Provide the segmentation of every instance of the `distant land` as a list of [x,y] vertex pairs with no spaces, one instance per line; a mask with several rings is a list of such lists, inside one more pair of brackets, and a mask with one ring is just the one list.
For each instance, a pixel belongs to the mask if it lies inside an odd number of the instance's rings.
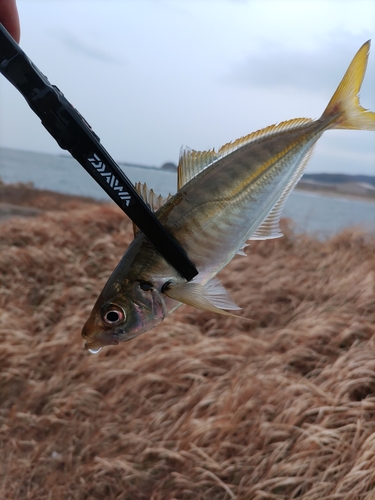
[[[305,173],[295,189],[331,195],[355,197],[375,201],[375,175],[351,175],[339,173],[316,173],[312,174]],[[43,164],[56,158],[64,158],[71,159],[71,156],[65,153],[58,155],[30,152],[0,147],[0,173],[2,167],[7,168],[13,164],[22,164],[22,162],[30,161],[30,163],[43,161]],[[118,162],[121,167],[133,167],[156,171],[162,171],[177,172],[177,165],[172,162],[166,162],[161,166],[153,166],[120,161]]]
[[[375,176],[363,175],[334,174],[332,173],[320,173],[316,174],[304,174],[302,180],[324,183],[329,184],[339,184],[356,182],[360,183],[369,184],[375,188]],[[375,172],[375,165],[374,170]]]
[[317,174],[304,174],[297,186],[296,189],[331,194],[360,197],[364,197],[375,200],[375,176],[364,175],[360,174],[356,175],[325,173],[319,173]]
[[164,163],[161,167],[161,169],[172,171],[174,171],[174,173],[177,169],[177,165],[172,162],[166,162],[168,163]]

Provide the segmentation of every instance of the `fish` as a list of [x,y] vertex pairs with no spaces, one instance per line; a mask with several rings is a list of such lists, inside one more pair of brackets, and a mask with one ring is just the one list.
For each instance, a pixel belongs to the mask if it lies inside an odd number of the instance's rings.
[[367,41],[356,53],[336,91],[319,119],[298,118],[272,125],[224,145],[218,150],[198,151],[183,147],[180,153],[176,194],[165,199],[157,195],[144,184],[137,184],[138,191],[163,225],[182,246],[200,274],[188,282],[166,261],[142,232],[135,228],[133,241],[104,286],[82,330],[86,348],[96,353],[104,346],[127,341],[157,326],[180,305],[187,304],[201,310],[237,317],[239,308],[216,276],[238,253],[243,254],[248,241],[273,239],[282,236],[279,226],[280,217],[287,198],[302,176],[317,141],[327,129],[375,130],[375,114],[359,105],[359,93],[366,69],[371,41]]

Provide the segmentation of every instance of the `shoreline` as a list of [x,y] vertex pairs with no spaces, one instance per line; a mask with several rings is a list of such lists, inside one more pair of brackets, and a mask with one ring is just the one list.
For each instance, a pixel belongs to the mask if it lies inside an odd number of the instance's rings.
[[375,203],[375,195],[373,196],[362,194],[363,195],[352,193],[342,193],[337,191],[333,189],[311,188],[313,189],[303,186],[296,185],[295,190],[299,192],[303,192],[311,194],[315,194],[319,196],[324,196],[334,198],[340,198],[346,200],[350,200],[363,201],[368,202]]
[[[70,194],[65,194],[49,190],[36,188],[32,183],[14,183],[6,184],[0,180],[0,223],[4,222],[14,217],[35,217],[51,211],[60,211],[77,204],[93,204],[95,205],[114,202],[100,200],[93,198]],[[317,188],[310,189],[309,186],[299,184],[295,187],[296,192],[325,197],[330,198],[336,198],[348,201],[359,201],[375,203],[375,197],[364,195],[338,192],[334,190]]]
[[0,180],[0,223],[15,217],[33,217],[44,214],[51,211],[61,211],[79,206],[91,204],[100,205],[103,201],[87,197],[60,193],[44,189],[35,188],[31,183],[26,183],[6,184]]

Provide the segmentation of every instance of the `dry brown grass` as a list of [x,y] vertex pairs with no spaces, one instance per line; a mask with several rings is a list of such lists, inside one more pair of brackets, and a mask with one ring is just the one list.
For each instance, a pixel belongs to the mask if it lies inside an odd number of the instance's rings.
[[119,347],[106,348],[97,356],[86,353],[79,332],[102,286],[131,239],[130,225],[114,206],[75,202],[32,219],[11,219],[0,225],[0,358],[0,497],[7,499],[228,500],[232,499],[275,500],[298,498],[344,500],[375,498],[375,283],[374,239],[351,230],[325,242],[293,234],[286,226],[286,236],[280,240],[252,243],[248,258],[237,257],[220,276],[251,322],[222,317],[182,307],[155,329]]

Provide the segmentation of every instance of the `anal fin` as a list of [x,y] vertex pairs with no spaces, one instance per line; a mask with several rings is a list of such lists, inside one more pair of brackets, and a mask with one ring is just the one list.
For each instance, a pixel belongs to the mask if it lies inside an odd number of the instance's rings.
[[284,190],[274,206],[265,219],[259,226],[254,233],[250,236],[249,240],[262,240],[278,238],[283,236],[279,226],[280,217],[288,197],[302,176],[308,162],[313,152],[315,144],[315,142],[308,150],[302,158],[296,170],[287,184]]

